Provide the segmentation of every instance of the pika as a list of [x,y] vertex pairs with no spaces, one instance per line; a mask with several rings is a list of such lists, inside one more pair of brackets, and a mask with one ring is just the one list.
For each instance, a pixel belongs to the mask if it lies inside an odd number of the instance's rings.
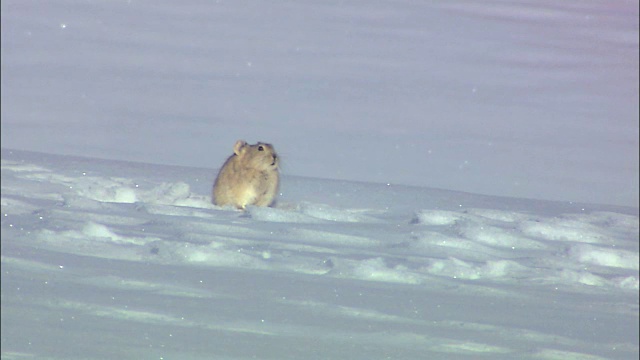
[[234,146],[234,154],[227,159],[220,170],[214,183],[212,194],[212,202],[219,206],[232,205],[240,209],[245,209],[247,205],[264,206],[270,206],[274,203],[279,187],[279,158],[272,145],[260,142],[254,145],[247,144],[244,140],[238,140]]

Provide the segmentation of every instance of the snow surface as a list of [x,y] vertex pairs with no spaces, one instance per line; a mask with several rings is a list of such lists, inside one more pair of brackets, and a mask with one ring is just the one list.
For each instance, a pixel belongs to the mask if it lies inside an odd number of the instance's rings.
[[237,139],[272,142],[283,157],[286,174],[320,178],[414,185],[494,195],[633,206],[639,202],[638,0],[559,1],[555,0],[358,1],[148,0],[79,1],[1,0],[2,92],[2,143],[5,148],[172,165],[215,168]]
[[[637,359],[639,354],[638,0],[553,1],[549,0],[372,1],[171,1],[1,0],[1,73],[1,359],[602,359]],[[210,191],[216,172],[238,139],[273,142],[283,161],[283,183],[277,207],[238,211],[211,206]]]
[[281,197],[275,208],[250,208],[245,212],[212,206],[209,195],[215,170],[75,157],[2,149],[2,236],[2,359],[548,359],[634,359],[638,357],[639,223],[638,208],[503,198],[415,187],[283,176]]

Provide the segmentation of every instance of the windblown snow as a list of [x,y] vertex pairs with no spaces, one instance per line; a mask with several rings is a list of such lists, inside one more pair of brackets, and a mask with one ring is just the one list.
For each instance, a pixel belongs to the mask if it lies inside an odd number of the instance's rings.
[[95,359],[132,358],[141,359],[248,359],[366,359],[383,358],[406,359],[442,358],[453,359],[630,359],[638,356],[638,209],[503,198],[415,187],[284,177],[280,199],[275,208],[250,207],[246,212],[212,206],[209,193],[215,171],[207,169],[183,168],[54,155],[2,149],[2,358]]

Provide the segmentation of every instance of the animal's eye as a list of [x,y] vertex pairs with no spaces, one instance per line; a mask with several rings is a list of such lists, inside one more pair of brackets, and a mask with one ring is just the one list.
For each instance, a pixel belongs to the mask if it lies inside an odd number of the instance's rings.
[[264,147],[263,146],[259,146],[258,149],[260,151],[264,151]]

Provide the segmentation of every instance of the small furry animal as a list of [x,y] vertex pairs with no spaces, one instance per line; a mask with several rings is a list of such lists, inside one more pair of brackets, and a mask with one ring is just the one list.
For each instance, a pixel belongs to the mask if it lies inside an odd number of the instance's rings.
[[240,209],[245,209],[247,205],[264,206],[270,206],[274,203],[279,187],[279,158],[272,145],[260,142],[254,145],[247,144],[244,140],[238,140],[234,146],[234,154],[229,157],[221,168],[213,186],[212,197],[213,204],[220,206],[232,205]]

